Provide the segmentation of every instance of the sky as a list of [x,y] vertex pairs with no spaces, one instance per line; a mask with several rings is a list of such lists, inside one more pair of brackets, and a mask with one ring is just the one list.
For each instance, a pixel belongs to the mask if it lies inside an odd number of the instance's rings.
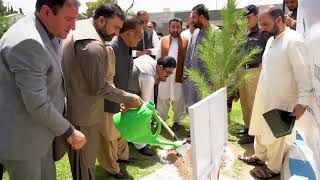
[[[154,12],[161,12],[170,10],[171,11],[179,11],[190,10],[196,5],[202,3],[206,5],[210,10],[216,9],[220,9],[226,4],[227,0],[135,0],[135,3],[132,9],[135,12],[142,9],[147,11],[151,13]],[[18,8],[22,8],[25,14],[30,14],[34,12],[36,0],[4,0],[5,4],[12,6],[16,11]],[[238,7],[243,7],[250,4],[254,4],[258,5],[282,3],[283,0],[237,0]],[[118,4],[125,10],[129,7],[133,0],[118,0]],[[79,0],[81,4],[80,8],[80,12],[85,12],[86,8],[85,2],[91,1],[93,0]]]

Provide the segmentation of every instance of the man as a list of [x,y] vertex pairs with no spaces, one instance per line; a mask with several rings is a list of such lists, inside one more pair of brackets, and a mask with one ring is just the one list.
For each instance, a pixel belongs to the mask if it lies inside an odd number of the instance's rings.
[[271,178],[279,175],[282,165],[282,161],[288,147],[295,140],[295,133],[279,138],[275,138],[262,115],[264,113],[276,108],[287,111],[292,111],[297,120],[302,116],[305,111],[307,106],[310,105],[312,96],[312,88],[310,75],[308,66],[309,66],[307,50],[302,36],[285,25],[284,14],[281,9],[274,7],[270,7],[259,14],[259,23],[262,31],[272,36],[268,41],[263,55],[262,68],[257,89],[250,126],[249,134],[255,136],[254,148],[255,152],[253,156],[249,157],[238,157],[247,164],[256,165],[267,165],[259,169],[255,169],[250,172],[255,177],[261,179]]
[[171,130],[178,131],[181,127],[180,120],[185,110],[185,106],[182,86],[183,76],[183,71],[186,51],[188,46],[188,42],[187,38],[183,37],[182,38],[180,34],[182,29],[182,23],[181,19],[174,18],[169,21],[169,31],[170,35],[164,36],[160,41],[160,45],[158,49],[157,56],[157,60],[159,56],[160,57],[170,56],[177,60],[177,67],[173,73],[173,76],[168,77],[166,81],[159,83],[159,91],[157,105],[157,109],[160,115],[163,120],[167,120],[169,108],[172,102],[172,106],[174,114],[173,118],[174,122]]
[[66,38],[70,30],[75,28],[74,24],[78,14],[79,1],[71,0],[55,1],[41,0],[37,0],[35,13],[20,20],[15,24],[9,28],[0,41],[0,52],[1,56],[0,67],[0,106],[1,112],[0,125],[0,160],[4,162],[9,173],[10,179],[15,180],[27,179],[38,180],[56,180],[55,166],[52,154],[52,144],[54,137],[62,135],[67,141],[73,149],[79,149],[87,142],[84,134],[74,128],[62,115],[64,109],[65,95],[63,79],[60,63],[60,47],[58,38],[62,39]]
[[260,53],[255,56],[251,61],[244,66],[244,71],[249,74],[251,78],[249,82],[244,83],[239,89],[242,112],[244,123],[245,128],[239,131],[239,134],[244,134],[238,142],[240,144],[248,144],[253,143],[254,137],[248,135],[248,131],[250,123],[251,116],[254,99],[257,85],[259,78],[261,68],[260,67],[262,61],[262,57],[267,40],[268,40],[264,33],[259,30],[258,21],[258,8],[254,5],[250,5],[245,8],[246,10],[245,16],[247,17],[248,25],[248,41],[243,47],[244,50],[253,48],[258,46],[261,50]]
[[286,5],[287,7],[290,11],[286,17],[285,15],[285,24],[291,28],[291,29],[296,30],[296,24],[297,16],[298,4],[298,0],[285,0]]
[[156,23],[154,21],[150,21],[147,23],[147,27],[152,30],[155,30],[156,28]]
[[158,83],[161,81],[165,81],[173,72],[176,65],[176,61],[173,57],[167,56],[163,58],[160,58],[156,61],[148,55],[144,55],[134,60],[134,62],[132,71],[131,76],[129,80],[128,90],[140,96],[144,102],[153,100],[154,93],[153,92],[154,84]]
[[[135,58],[139,57],[143,55],[148,55],[154,58],[155,58],[156,50],[159,44],[159,39],[155,31],[148,28],[147,29],[147,24],[149,21],[149,14],[147,11],[141,10],[137,12],[137,16],[141,18],[144,22],[144,25],[143,36],[137,46],[133,48],[132,55]],[[148,156],[150,155],[154,155],[156,153],[150,153],[152,152],[150,147],[146,144],[136,143],[134,143],[135,148],[141,153]],[[158,85],[155,85],[154,90],[154,98],[153,100],[156,104],[158,92]]]
[[162,36],[163,38],[163,33],[162,33],[158,31],[157,30],[157,23],[154,21],[150,21],[147,23],[147,27],[152,30],[153,30],[157,33],[159,40]]
[[139,16],[144,22],[144,31],[142,39],[137,46],[138,47],[133,48],[133,56],[134,58],[139,57],[146,54],[154,57],[156,53],[156,48],[158,47],[159,43],[159,39],[155,31],[147,27],[147,23],[149,22],[149,13],[143,10],[139,11],[138,10],[137,16]]
[[186,27],[187,29],[181,32],[181,36],[184,37],[186,37],[190,43],[191,39],[191,38],[195,30],[195,29],[192,22],[192,13],[190,13],[190,16],[187,23]]
[[140,105],[140,98],[136,95],[131,94],[116,88],[110,82],[111,72],[114,72],[113,59],[113,52],[110,47],[105,45],[105,41],[110,41],[114,36],[118,34],[123,24],[125,17],[124,13],[118,5],[114,4],[104,4],[97,8],[92,18],[76,22],[76,30],[71,32],[63,45],[63,54],[62,65],[64,74],[66,78],[67,90],[68,95],[67,98],[68,107],[67,116],[72,124],[86,135],[88,142],[81,151],[69,150],[69,156],[73,178],[77,180],[80,179],[86,180],[88,179],[95,180],[95,164],[99,142],[99,128],[105,117],[103,110],[104,106],[104,98],[119,103],[121,102],[126,103],[130,107],[136,107]]
[[[209,18],[210,20],[208,8],[203,5],[204,4],[200,4],[195,6],[192,10],[191,14],[192,22],[195,28],[200,28],[194,32],[190,41],[189,44],[186,56],[185,65],[184,63],[185,68],[194,68],[199,69],[203,72],[205,72],[205,68],[203,67],[203,63],[199,56],[197,49],[197,46],[202,43],[202,39],[206,38],[206,31],[209,26],[211,26],[209,23]],[[192,80],[186,77],[186,78],[183,84],[183,88],[184,92],[185,100],[187,107],[188,107],[201,100],[201,95],[198,89]],[[218,29],[217,27],[212,25],[213,29]]]
[[[106,171],[113,176],[118,179],[127,178],[127,176],[120,168],[118,161],[125,162],[129,160],[129,147],[127,142],[123,139],[118,131],[115,126],[113,120],[113,115],[119,111],[119,105],[120,104],[105,100],[104,108],[105,114],[105,119],[103,124],[100,128],[100,147],[98,151],[98,158],[99,162]],[[110,43],[114,51],[115,56],[116,60],[115,65],[114,85],[118,88],[127,91],[128,89],[128,83],[133,64],[133,59],[131,53],[131,48],[137,46],[142,37],[143,27],[143,21],[136,16],[128,16],[120,30],[120,35],[114,38]]]

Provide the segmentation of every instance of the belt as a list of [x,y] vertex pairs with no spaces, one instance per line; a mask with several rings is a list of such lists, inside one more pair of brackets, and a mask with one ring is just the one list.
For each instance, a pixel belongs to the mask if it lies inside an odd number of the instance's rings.
[[244,69],[258,68],[260,65],[259,63],[254,63],[256,64],[248,64],[244,65]]

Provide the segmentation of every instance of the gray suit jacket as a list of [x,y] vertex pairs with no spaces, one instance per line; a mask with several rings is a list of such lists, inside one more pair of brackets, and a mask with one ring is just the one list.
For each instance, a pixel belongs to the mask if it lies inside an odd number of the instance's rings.
[[50,39],[46,31],[34,15],[32,15],[20,20],[7,31],[0,41],[0,125],[0,160],[27,160],[38,159],[44,156],[52,145],[53,137],[61,135],[70,127],[70,123],[62,116],[64,105],[65,93],[63,85],[63,77],[60,63],[59,46],[57,39]]

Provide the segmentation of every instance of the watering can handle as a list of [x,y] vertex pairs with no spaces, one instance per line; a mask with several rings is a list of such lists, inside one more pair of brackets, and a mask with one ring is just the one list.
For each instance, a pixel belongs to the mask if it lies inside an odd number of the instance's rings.
[[180,140],[178,138],[168,125],[166,124],[158,114],[159,114],[157,110],[156,109],[155,113],[158,117],[160,122],[160,126],[162,123],[163,126],[167,131],[172,138],[177,141]]

